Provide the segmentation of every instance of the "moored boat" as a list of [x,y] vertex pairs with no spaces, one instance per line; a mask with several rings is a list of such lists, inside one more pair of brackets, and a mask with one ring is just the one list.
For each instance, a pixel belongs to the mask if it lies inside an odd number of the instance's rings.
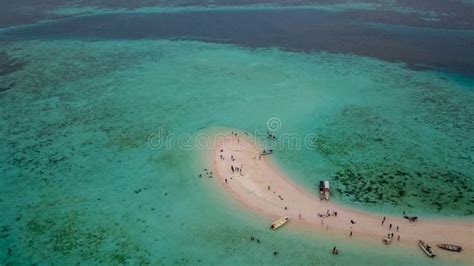
[[451,251],[460,252],[463,250],[461,246],[457,245],[449,244],[437,244],[438,247],[443,249]]
[[432,248],[432,247],[427,244],[425,244],[421,239],[420,241],[419,239],[418,244],[423,251],[424,251],[427,256],[432,257],[436,256],[436,254]]
[[273,150],[271,149],[269,150],[262,150],[264,151],[259,154],[261,155],[269,155],[273,153]]
[[275,221],[271,224],[270,229],[276,230],[277,229],[285,224],[289,221],[289,217],[288,216],[284,216],[286,217],[283,217]]
[[320,199],[323,200],[329,200],[329,196],[330,192],[329,187],[329,181],[320,181]]

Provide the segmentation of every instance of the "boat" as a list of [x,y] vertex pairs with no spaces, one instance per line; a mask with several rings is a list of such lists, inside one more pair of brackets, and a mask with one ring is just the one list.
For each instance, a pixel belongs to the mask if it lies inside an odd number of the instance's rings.
[[329,196],[330,192],[329,187],[329,181],[320,181],[320,199],[323,200],[329,200]]
[[385,238],[383,240],[384,244],[388,245],[389,244],[392,242],[393,238],[392,239],[392,234],[388,233],[390,234],[387,234]]
[[437,245],[439,248],[451,251],[459,252],[463,251],[462,247],[458,245],[448,244],[437,244]]
[[262,150],[264,151],[259,154],[261,155],[269,155],[273,153],[273,150],[271,149],[269,150]]
[[427,256],[432,257],[436,256],[436,254],[432,248],[432,247],[426,244],[421,240],[420,241],[419,239],[418,244],[423,251],[424,251]]
[[289,221],[289,217],[288,216],[284,216],[286,217],[283,217],[275,221],[271,224],[270,229],[275,230],[287,223]]

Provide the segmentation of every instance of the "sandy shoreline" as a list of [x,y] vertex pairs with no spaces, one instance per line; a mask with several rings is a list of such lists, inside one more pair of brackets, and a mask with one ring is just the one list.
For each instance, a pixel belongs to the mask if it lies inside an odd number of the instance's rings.
[[[296,223],[308,229],[321,231],[330,234],[346,235],[350,239],[350,231],[353,235],[351,241],[358,241],[367,238],[379,241],[382,246],[382,239],[387,233],[394,233],[394,239],[392,245],[404,245],[419,249],[417,243],[420,239],[434,246],[440,243],[450,243],[460,245],[465,249],[462,253],[443,252],[438,248],[434,248],[438,253],[447,256],[470,261],[474,260],[474,227],[471,222],[451,220],[425,219],[421,216],[418,222],[410,223],[402,217],[387,216],[383,226],[382,221],[384,214],[377,215],[348,207],[329,201],[322,201],[316,196],[293,182],[274,166],[266,156],[259,156],[260,152],[249,137],[239,131],[235,137],[229,129],[228,133],[219,137],[213,147],[212,156],[212,168],[215,172],[216,179],[228,193],[249,208],[268,217],[270,222],[283,216],[290,216],[292,223]],[[317,213],[327,215],[329,210],[330,217],[319,217]],[[392,230],[388,229],[392,223]],[[400,234],[400,241],[396,240]],[[241,167],[242,171],[236,169]],[[234,167],[234,172],[230,167]]]

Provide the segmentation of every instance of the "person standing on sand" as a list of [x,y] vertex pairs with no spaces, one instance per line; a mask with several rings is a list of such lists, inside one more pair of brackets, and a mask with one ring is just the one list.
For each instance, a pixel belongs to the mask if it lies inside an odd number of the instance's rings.
[[389,225],[389,230],[393,229],[392,228],[392,224]]
[[397,240],[398,241],[400,241],[400,235],[398,235]]
[[350,231],[350,237],[352,237],[353,233],[354,232]]
[[399,229],[399,225],[398,227],[397,225],[396,231],[397,233]]
[[270,191],[270,185],[268,185],[268,191]]

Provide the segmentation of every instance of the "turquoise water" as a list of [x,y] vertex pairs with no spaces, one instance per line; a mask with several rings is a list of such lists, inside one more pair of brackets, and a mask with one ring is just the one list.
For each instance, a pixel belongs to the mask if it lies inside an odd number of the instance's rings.
[[[42,40],[1,44],[10,57],[27,63],[22,68],[0,78],[0,87],[9,88],[0,93],[2,177],[0,181],[0,227],[0,264],[63,263],[198,264],[327,264],[332,265],[382,263],[390,265],[406,264],[407,255],[412,265],[447,264],[443,259],[429,260],[415,247],[409,250],[377,246],[367,249],[339,238],[304,232],[296,228],[274,232],[267,231],[268,220],[246,210],[222,191],[210,178],[198,178],[202,168],[210,167],[199,158],[201,151],[180,149],[173,136],[187,133],[196,134],[209,126],[226,126],[266,134],[268,119],[275,117],[281,122],[276,134],[316,135],[299,150],[284,145],[277,148],[275,159],[296,181],[310,189],[323,177],[332,181],[336,200],[371,210],[397,214],[403,209],[416,214],[473,217],[473,105],[472,78],[434,72],[409,70],[402,65],[358,56],[321,53],[295,53],[272,49],[252,49],[229,45],[187,41],[140,40],[134,41],[95,41]],[[170,141],[170,148],[153,149],[149,144],[150,137]],[[341,248],[341,256],[331,257],[328,251],[335,245]],[[250,241],[251,234],[262,240],[260,244]]]

